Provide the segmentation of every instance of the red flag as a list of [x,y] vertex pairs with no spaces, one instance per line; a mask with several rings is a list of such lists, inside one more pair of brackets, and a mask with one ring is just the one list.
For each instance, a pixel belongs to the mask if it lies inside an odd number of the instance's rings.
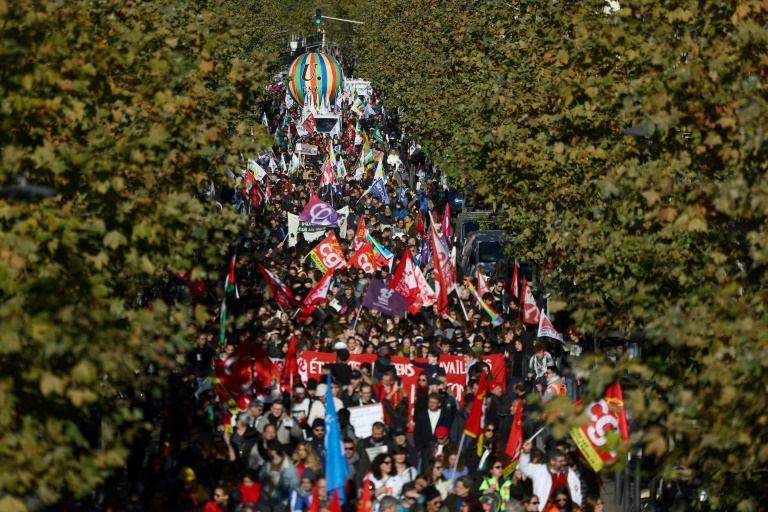
[[264,195],[259,186],[258,182],[250,171],[246,169],[243,178],[243,183],[245,187],[242,192],[244,196],[250,198],[251,206],[256,209],[260,208],[264,199]]
[[327,272],[315,286],[303,301],[303,305],[318,305],[323,303],[328,293],[333,276],[333,272]]
[[265,192],[265,196],[267,199],[271,199],[272,195],[270,186],[269,181],[268,179],[265,179],[265,183],[266,183],[265,187],[266,191]]
[[296,307],[300,304],[294,297],[291,291],[282,281],[269,271],[260,263],[259,267],[266,280],[272,294],[275,299],[281,306],[288,307]]
[[316,122],[313,115],[311,113],[305,120],[302,124],[303,128],[305,129],[307,133],[311,135],[311,134],[315,133],[316,129]]
[[437,300],[438,310],[440,314],[446,314],[449,309],[448,292],[455,286],[456,270],[451,261],[450,254],[438,236],[433,223],[431,225],[431,239],[435,272],[436,284],[440,283]]
[[534,298],[525,278],[523,278],[522,289],[523,293],[522,308],[523,322],[533,324],[538,324],[540,314]]
[[362,270],[366,273],[371,274],[375,273],[377,269],[376,259],[372,245],[368,242],[364,242],[360,246],[350,258],[348,265]]
[[491,290],[487,282],[483,276],[479,267],[478,268],[476,273],[477,283],[477,290],[478,294],[481,298],[487,293],[491,293]]
[[415,231],[417,233],[421,233],[423,237],[426,237],[426,231],[423,222],[423,221],[420,209],[419,211]]
[[512,280],[510,285],[510,289],[511,295],[519,299],[520,299],[519,281],[518,268],[517,264],[513,262],[513,273]]
[[[629,442],[629,432],[626,415],[626,411],[621,384],[617,383],[608,387],[603,398],[590,404],[584,408],[584,412],[588,415],[591,421],[588,425],[573,428],[570,433],[572,438],[587,461],[596,472],[601,470],[606,463],[614,461],[618,457],[618,453],[609,451],[604,447],[607,443],[606,433],[612,430],[618,430],[621,437],[621,442]],[[581,405],[581,400],[574,405]]]
[[231,399],[240,409],[246,409],[252,398],[252,391],[251,382],[252,378],[251,353],[251,340],[245,340],[224,360],[214,358],[214,383],[221,403],[229,403]]
[[285,375],[288,377],[298,375],[298,369],[297,352],[296,341],[297,343],[295,332],[290,339],[288,351],[285,358]]
[[372,495],[370,487],[370,480],[366,477],[363,481],[363,487],[361,491],[361,496],[356,508],[357,512],[373,512],[372,499]]
[[279,370],[264,351],[258,343],[252,343],[251,350],[253,354],[253,370],[254,388],[260,391],[260,393],[267,393],[276,387],[282,375]]
[[336,237],[335,232],[332,232],[308,254],[318,269],[325,273],[348,264],[344,259],[344,255]]
[[320,183],[320,187],[323,187],[325,185],[331,185],[336,182],[335,175],[333,168],[331,164],[330,159],[326,159],[323,165]]
[[175,275],[182,280],[189,289],[194,297],[198,298],[206,294],[207,288],[205,284],[202,280],[191,280],[191,269],[188,269],[183,273],[179,271]]
[[446,203],[444,212],[442,230],[446,237],[452,237],[452,231],[450,221],[450,208],[449,203]]
[[408,299],[409,305],[408,310],[413,314],[417,314],[421,309],[423,305],[419,288],[416,278],[414,267],[410,251],[406,250],[394,274],[390,284],[390,288],[396,291]]
[[332,499],[328,507],[328,512],[342,512],[341,502],[339,497],[338,490],[334,487],[333,495]]
[[313,492],[308,512],[320,512],[321,510],[320,506],[319,491],[319,486],[315,483],[313,490]]
[[483,431],[485,421],[484,414],[484,404],[487,392],[486,387],[486,382],[487,376],[484,370],[480,377],[476,394],[473,402],[472,409],[467,419],[464,432],[469,437],[476,439]]
[[359,250],[361,246],[365,243],[366,237],[366,225],[364,220],[365,216],[361,215],[358,225],[353,238],[353,246],[355,250]]
[[522,451],[523,439],[522,414],[522,398],[518,396],[516,410],[505,450],[505,454],[509,455],[510,459],[504,469],[504,476],[511,474],[516,468]]

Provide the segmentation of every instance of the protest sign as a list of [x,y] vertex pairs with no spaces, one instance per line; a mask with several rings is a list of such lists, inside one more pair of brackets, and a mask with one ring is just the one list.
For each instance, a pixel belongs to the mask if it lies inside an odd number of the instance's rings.
[[[289,247],[293,247],[297,241],[296,235],[301,232],[308,243],[309,242],[319,239],[325,236],[326,227],[313,225],[300,220],[298,215],[288,213],[288,229],[289,235],[287,241]],[[347,217],[350,207],[346,206],[337,212],[343,216],[343,220],[340,226],[340,233],[346,233],[347,225]]]
[[354,427],[356,436],[361,439],[369,437],[372,432],[373,423],[380,422],[384,423],[384,413],[382,403],[378,403],[369,405],[354,407],[349,407],[350,417],[350,424]]
[[307,155],[317,155],[318,151],[318,146],[314,145],[302,143],[297,143],[295,149],[296,153]]

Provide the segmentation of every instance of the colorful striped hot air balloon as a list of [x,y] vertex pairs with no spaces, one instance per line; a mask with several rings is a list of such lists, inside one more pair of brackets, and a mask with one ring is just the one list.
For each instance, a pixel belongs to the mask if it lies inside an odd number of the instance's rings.
[[342,70],[335,58],[327,54],[319,52],[311,52],[300,56],[291,64],[288,75],[290,79],[288,90],[294,100],[303,107],[310,94],[315,104],[319,104],[321,100],[327,99],[330,103],[334,102],[343,82]]

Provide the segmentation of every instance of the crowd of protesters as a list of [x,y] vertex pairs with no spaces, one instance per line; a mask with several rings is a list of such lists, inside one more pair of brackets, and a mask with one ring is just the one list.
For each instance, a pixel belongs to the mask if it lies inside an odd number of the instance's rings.
[[[388,283],[401,257],[409,250],[433,287],[432,262],[420,260],[426,240],[416,229],[419,216],[427,223],[441,220],[447,197],[438,185],[438,171],[424,155],[397,131],[397,120],[383,109],[383,101],[375,95],[367,99],[372,113],[360,118],[343,105],[343,123],[337,135],[297,135],[294,121],[285,126],[286,110],[278,87],[270,109],[271,131],[282,135],[266,158],[290,162],[295,142],[316,144],[319,154],[303,158],[297,173],[270,166],[268,174],[271,196],[267,205],[252,206],[240,189],[220,188],[217,199],[252,216],[251,228],[237,243],[236,277],[237,294],[227,294],[228,325],[224,343],[220,342],[218,321],[228,268],[222,268],[220,281],[206,283],[215,292],[193,300],[210,306],[212,323],[202,327],[172,379],[157,416],[160,440],[131,475],[129,501],[114,510],[227,512],[333,510],[326,479],[325,408],[331,399],[338,414],[348,472],[343,510],[369,510],[359,501],[365,488],[370,492],[372,510],[387,512],[511,510],[548,511],[602,511],[598,478],[566,441],[548,441],[544,451],[527,442],[516,468],[507,476],[505,448],[518,400],[526,406],[566,392],[572,395],[580,383],[571,375],[571,365],[590,348],[572,325],[567,330],[565,345],[546,339],[535,340],[534,328],[519,320],[517,298],[511,295],[509,281],[492,282],[483,299],[502,316],[497,327],[460,282],[451,294],[448,312],[431,306],[404,318],[389,318],[373,310],[360,310],[363,296],[372,278]],[[394,254],[393,268],[381,267],[372,275],[354,267],[336,269],[327,299],[301,321],[276,303],[257,265],[261,264],[284,282],[300,302],[323,276],[305,257],[314,244],[300,235],[288,241],[287,213],[299,214],[314,193],[339,208],[349,207],[346,232],[335,229],[343,253],[352,255],[354,230],[363,216],[371,237]],[[272,358],[284,358],[294,334],[299,353],[305,350],[335,353],[335,362],[322,368],[332,379],[299,380],[253,398],[246,410],[231,415],[209,379],[215,359],[226,359],[246,339],[254,341]],[[502,353],[506,362],[506,383],[488,376],[484,431],[479,438],[462,437],[481,374],[490,370],[479,356]],[[360,160],[360,132],[366,132],[366,146],[383,155],[390,205],[369,193],[375,167],[365,168],[363,176],[353,177]],[[438,360],[441,354],[463,355],[467,370],[465,394],[460,402],[452,394]],[[383,404],[387,421],[374,423],[369,437],[358,436],[350,423],[348,407],[375,403]],[[415,398],[405,392],[390,358],[395,355],[422,358]],[[333,187],[320,187],[320,172],[331,145],[349,173]],[[346,363],[351,354],[376,354],[376,362],[354,369]],[[540,427],[525,420],[526,436]],[[383,143],[369,135],[376,129]],[[412,417],[408,405],[415,399]]]

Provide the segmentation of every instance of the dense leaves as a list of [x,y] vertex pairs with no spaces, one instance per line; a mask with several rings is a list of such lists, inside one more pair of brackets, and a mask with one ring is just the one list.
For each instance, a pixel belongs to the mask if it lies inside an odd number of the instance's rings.
[[[765,128],[768,118],[765,76],[768,33],[763,26],[767,5],[757,2],[632,1],[613,10],[604,2],[496,1],[453,2],[385,0],[376,3],[366,20],[372,25],[358,43],[364,75],[383,87],[391,102],[404,108],[409,130],[423,139],[440,166],[458,183],[475,185],[490,198],[504,203],[507,226],[518,234],[512,252],[517,256],[555,263],[545,284],[569,304],[584,329],[643,331],[652,342],[642,367],[625,360],[649,385],[628,393],[633,416],[645,427],[635,438],[644,441],[647,455],[660,456],[668,467],[681,463],[713,476],[713,487],[726,490],[724,508],[750,507],[749,499],[764,491],[760,474],[768,468],[766,397],[764,387],[768,341],[765,297],[767,188]],[[589,391],[598,394],[618,368],[593,373]],[[632,126],[639,138],[621,134]]]
[[199,1],[138,2],[112,0],[101,2],[0,2],[0,18],[3,28],[0,76],[0,148],[0,178],[7,184],[15,174],[58,189],[58,197],[40,201],[0,200],[0,437],[0,509],[13,510],[32,499],[50,503],[64,488],[82,495],[107,475],[106,469],[122,466],[137,421],[142,421],[141,403],[133,392],[149,390],[145,367],[153,362],[162,376],[189,341],[192,327],[189,308],[171,307],[156,299],[151,310],[143,299],[148,288],[161,287],[171,272],[221,260],[241,224],[232,213],[211,214],[214,209],[199,191],[226,182],[225,166],[237,168],[240,152],[251,155],[256,147],[250,132],[259,122],[254,107],[255,93],[264,89],[271,38],[261,36],[267,24],[263,12],[238,5]]

